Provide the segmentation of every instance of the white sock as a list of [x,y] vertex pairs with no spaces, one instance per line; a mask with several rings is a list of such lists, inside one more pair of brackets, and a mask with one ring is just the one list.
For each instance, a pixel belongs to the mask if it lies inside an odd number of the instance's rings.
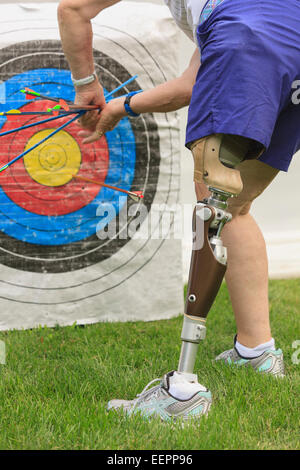
[[236,340],[235,347],[238,352],[242,357],[249,358],[255,358],[261,355],[267,350],[275,350],[275,342],[273,338],[268,342],[264,343],[263,343],[259,345],[254,348],[249,348],[241,344],[237,341]]
[[182,400],[187,400],[200,391],[206,391],[205,387],[198,383],[197,375],[193,374],[187,374],[179,372],[175,372],[169,379],[170,383],[169,389],[169,393],[176,398]]

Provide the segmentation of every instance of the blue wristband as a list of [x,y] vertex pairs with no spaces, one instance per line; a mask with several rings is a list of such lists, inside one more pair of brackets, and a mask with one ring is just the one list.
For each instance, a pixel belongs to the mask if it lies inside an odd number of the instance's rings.
[[131,97],[138,93],[139,93],[143,90],[139,91],[135,91],[128,93],[124,103],[124,107],[126,111],[127,114],[132,117],[137,117],[141,114],[138,114],[134,113],[130,106],[130,103]]

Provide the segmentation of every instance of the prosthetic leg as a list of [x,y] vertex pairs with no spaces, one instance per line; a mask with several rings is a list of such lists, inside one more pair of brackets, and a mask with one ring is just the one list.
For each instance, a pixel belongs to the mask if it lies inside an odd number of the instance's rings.
[[209,199],[197,202],[193,216],[193,245],[182,334],[181,333],[182,345],[178,368],[178,372],[193,373],[199,342],[205,338],[206,332],[205,322],[225,274],[227,263],[227,252],[220,237],[224,225],[231,220],[232,216],[226,211],[228,199],[238,195],[242,190],[243,186],[239,171],[234,169],[241,162],[246,159],[258,158],[263,149],[253,140],[237,136],[221,134],[215,134],[193,143],[191,149],[194,157],[195,167],[194,177],[195,181],[206,183],[211,193]]

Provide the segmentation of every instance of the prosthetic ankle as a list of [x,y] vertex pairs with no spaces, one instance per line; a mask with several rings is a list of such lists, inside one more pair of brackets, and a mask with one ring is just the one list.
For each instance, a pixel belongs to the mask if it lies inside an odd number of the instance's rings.
[[209,199],[197,202],[193,215],[193,244],[185,309],[184,319],[181,337],[182,341],[182,346],[178,369],[178,372],[193,373],[199,342],[205,338],[206,332],[205,321],[219,290],[226,271],[227,261],[227,252],[220,237],[224,225],[231,220],[232,216],[226,211],[228,199],[238,195],[242,190],[243,186],[239,171],[233,168],[246,159],[257,158],[261,151],[254,141],[239,136],[216,134],[194,142],[191,148],[195,164],[194,178],[196,182],[205,182],[211,192]]

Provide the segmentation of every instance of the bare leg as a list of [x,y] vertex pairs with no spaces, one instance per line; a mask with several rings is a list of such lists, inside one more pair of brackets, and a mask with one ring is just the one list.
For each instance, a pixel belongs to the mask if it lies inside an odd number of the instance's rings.
[[253,348],[260,344],[267,342],[271,339],[271,333],[269,319],[268,284],[268,265],[265,242],[260,230],[252,216],[249,213],[245,215],[238,215],[224,228],[222,236],[223,241],[228,251],[228,265],[227,272],[225,277],[235,315],[239,342],[248,347]]
[[[269,319],[268,286],[268,266],[265,242],[261,232],[255,221],[249,213],[251,203],[270,183],[279,171],[258,161],[246,161],[239,166],[244,186],[242,193],[230,201],[229,209],[233,215],[233,220],[223,228],[222,239],[228,250],[228,266],[226,276],[226,280],[237,324],[238,339],[240,343],[248,347],[252,348],[271,339]],[[197,200],[207,197],[209,193],[205,185],[196,183]]]

